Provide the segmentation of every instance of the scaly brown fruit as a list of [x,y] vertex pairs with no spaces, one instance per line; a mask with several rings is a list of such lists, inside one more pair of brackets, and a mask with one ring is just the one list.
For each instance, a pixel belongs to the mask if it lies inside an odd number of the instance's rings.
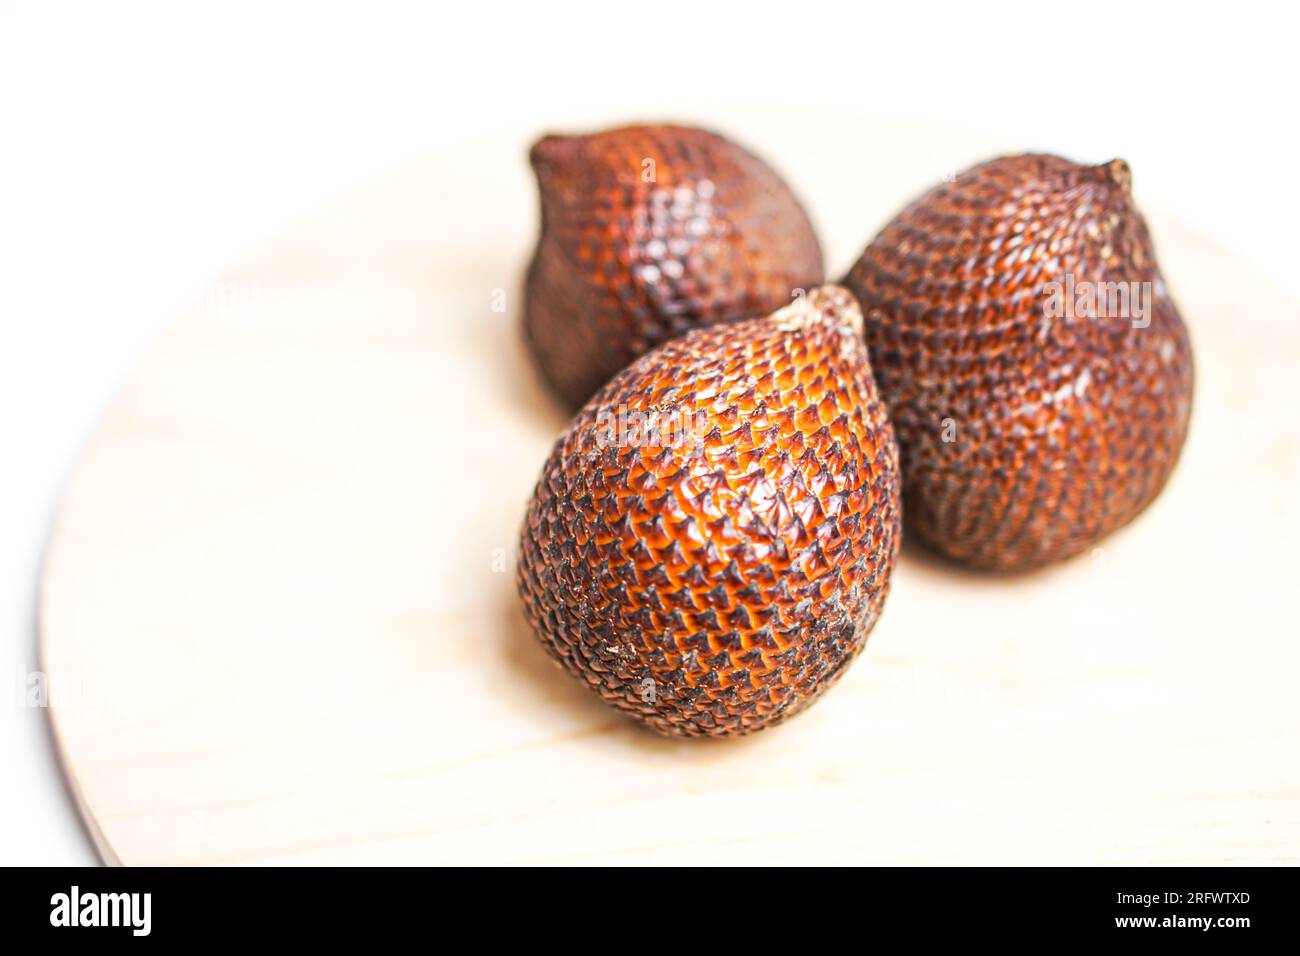
[[544,376],[563,400],[576,409],[619,370],[648,350],[697,326],[764,315],[789,301],[794,290],[819,286],[824,279],[821,250],[809,219],[787,185],[764,162],[723,137],[702,130],[676,126],[630,126],[583,137],[546,136],[532,147],[530,157],[541,195],[541,235],[525,281],[524,335]]
[[521,536],[518,586],[527,618],[549,654],[608,701],[667,735],[738,735],[773,725],[806,707],[839,677],[861,649],[884,604],[901,531],[896,444],[871,374],[857,305],[844,289],[823,286],[770,316],[691,331],[644,356],[609,382],[577,416],[553,449],[530,503]]
[[885,227],[844,280],[861,302],[873,366],[900,442],[908,529],[952,559],[990,569],[1025,570],[1080,552],[1139,514],[1157,496],[1176,463],[1187,431],[1193,387],[1193,362],[1188,334],[1162,279],[1145,222],[1131,199],[1129,167],[1121,160],[1090,168],[1050,155],[1022,155],[987,162],[928,192]]

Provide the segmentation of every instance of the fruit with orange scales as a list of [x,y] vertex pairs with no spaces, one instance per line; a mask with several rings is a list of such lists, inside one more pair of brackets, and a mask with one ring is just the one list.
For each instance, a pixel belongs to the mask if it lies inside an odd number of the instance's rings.
[[578,414],[554,447],[530,501],[521,535],[518,586],[526,617],[548,654],[612,705],[668,735],[742,735],[774,724],[804,709],[837,680],[860,651],[884,604],[900,536],[899,477],[895,441],[872,377],[857,305],[844,289],[822,286],[766,317],[696,329],[649,352],[613,378]]

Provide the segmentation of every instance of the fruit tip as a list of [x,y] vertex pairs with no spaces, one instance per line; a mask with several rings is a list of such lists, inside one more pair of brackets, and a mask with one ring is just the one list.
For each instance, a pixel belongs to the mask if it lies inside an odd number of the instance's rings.
[[538,139],[531,147],[529,151],[529,161],[534,170],[540,170],[554,165],[570,156],[574,150],[577,139],[573,137],[556,134],[547,134]]
[[863,334],[863,316],[856,299],[846,288],[834,285],[824,285],[797,296],[793,302],[772,313],[771,319],[783,330],[792,331],[807,328],[818,322],[830,322],[838,326],[848,328],[858,335]]
[[1132,176],[1130,167],[1125,160],[1117,158],[1101,166],[1108,180],[1127,194],[1131,191]]

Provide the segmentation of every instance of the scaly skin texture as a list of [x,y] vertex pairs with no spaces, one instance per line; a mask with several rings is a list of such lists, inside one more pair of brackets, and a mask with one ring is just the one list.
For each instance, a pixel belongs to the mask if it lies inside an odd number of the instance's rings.
[[844,289],[823,287],[768,317],[695,330],[642,357],[607,384],[577,416],[552,451],[531,500],[521,535],[518,586],[526,616],[549,655],[613,705],[669,735],[735,735],[771,726],[808,706],[836,680],[861,649],[883,606],[900,537],[898,452],[870,371],[857,305]]
[[[1193,360],[1187,332],[1161,277],[1145,222],[1131,200],[1129,167],[1121,160],[1090,168],[1050,155],[1024,155],[987,162],[928,192],[885,227],[844,280],[861,302],[872,363],[901,447],[908,530],[956,561],[985,569],[1028,570],[1083,551],[1139,514],[1160,493],[1178,458],[1187,431],[1193,388]],[[1125,311],[1118,287],[1103,283],[1148,283],[1148,316],[1142,317],[1142,286]],[[1105,294],[1088,316],[1085,285]],[[1085,307],[1072,317],[1064,313],[1066,302]]]
[[711,132],[676,126],[633,126],[577,137],[546,136],[532,147],[530,158],[541,194],[542,232],[526,278],[524,335],[546,380],[571,408],[579,407],[606,381],[644,352],[697,326],[764,315],[790,301],[793,290],[818,286],[823,280],[822,254],[810,221],[789,188],[770,167],[737,145]]

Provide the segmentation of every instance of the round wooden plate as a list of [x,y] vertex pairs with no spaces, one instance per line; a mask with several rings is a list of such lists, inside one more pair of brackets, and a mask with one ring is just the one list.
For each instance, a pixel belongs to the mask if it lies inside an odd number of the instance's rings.
[[[1192,331],[1198,364],[1192,433],[1170,487],[1148,512],[1092,553],[1037,574],[1012,578],[962,573],[906,545],[885,612],[862,657],[833,694],[787,726],[736,741],[663,740],[618,716],[549,662],[521,620],[512,578],[516,535],[527,497],[564,417],[539,386],[518,342],[519,284],[538,218],[524,152],[535,130],[477,143],[415,163],[345,198],[230,272],[146,357],[108,411],[69,488],[49,551],[41,606],[43,663],[54,691],[51,712],[70,782],[105,860],[130,864],[284,863],[827,862],[920,863],[1243,863],[1300,861],[1300,647],[1293,622],[1300,460],[1292,397],[1300,375],[1300,309],[1248,268],[1157,212],[1150,217],[1165,273]],[[808,202],[837,277],[890,214],[941,176],[1018,145],[844,119],[803,138],[793,118],[734,117],[722,128],[775,162]]]

